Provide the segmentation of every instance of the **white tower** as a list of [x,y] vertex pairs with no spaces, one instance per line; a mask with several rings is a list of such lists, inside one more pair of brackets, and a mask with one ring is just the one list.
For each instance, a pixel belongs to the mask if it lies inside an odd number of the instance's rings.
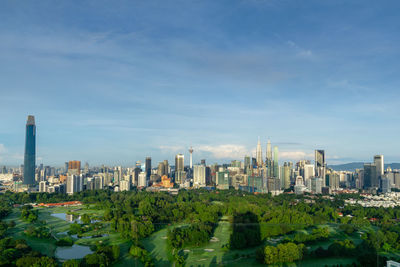
[[190,168],[191,170],[193,166],[192,155],[192,154],[194,150],[193,150],[191,146],[189,150],[190,156]]

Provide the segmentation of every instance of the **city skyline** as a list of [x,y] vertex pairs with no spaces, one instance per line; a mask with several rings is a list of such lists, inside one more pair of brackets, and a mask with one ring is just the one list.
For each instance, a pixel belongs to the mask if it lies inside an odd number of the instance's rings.
[[228,162],[233,159],[242,160],[245,154],[253,156],[258,135],[262,138],[262,152],[269,137],[278,147],[281,161],[295,161],[302,158],[313,159],[314,149],[325,149],[327,164],[361,161],[368,162],[371,156],[383,154],[387,162],[400,162],[400,143],[396,141],[400,126],[395,123],[400,110],[397,103],[399,80],[394,70],[399,68],[397,29],[400,23],[395,12],[400,3],[389,1],[384,3],[332,1],[299,3],[289,3],[278,1],[204,1],[196,3],[174,2],[132,3],[122,1],[112,6],[82,2],[55,3],[46,1],[38,3],[23,3],[4,1],[0,10],[1,18],[0,66],[1,84],[0,165],[21,165],[24,155],[24,122],[28,113],[37,117],[37,163],[60,165],[70,159],[79,159],[93,164],[126,165],[150,155],[155,163],[167,158],[171,163],[178,152],[186,154],[189,147],[194,147],[193,164],[206,157],[209,162]]

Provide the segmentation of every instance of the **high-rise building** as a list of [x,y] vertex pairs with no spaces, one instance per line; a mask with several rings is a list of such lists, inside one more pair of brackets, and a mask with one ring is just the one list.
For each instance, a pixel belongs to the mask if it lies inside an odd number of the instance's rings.
[[69,161],[68,164],[68,174],[73,175],[71,174],[76,175],[80,175],[81,166],[81,162],[76,160],[72,161]]
[[184,155],[182,154],[177,154],[175,158],[175,171],[183,171],[184,169]]
[[267,174],[268,177],[272,177],[273,175],[273,164],[272,153],[271,144],[270,140],[268,140],[267,145],[266,156],[266,160]]
[[283,187],[286,189],[290,188],[290,181],[291,167],[289,163],[287,162],[285,162],[283,168],[284,169],[283,174],[283,183],[284,181]]
[[146,177],[146,173],[145,172],[141,172],[140,174],[139,172],[138,183],[138,187],[147,187],[148,185],[148,181]]
[[67,194],[71,194],[82,191],[83,184],[82,179],[82,177],[78,175],[68,175],[67,180]]
[[279,151],[278,153],[278,147],[276,146],[274,146],[274,150],[273,167],[273,177],[278,178],[279,178],[279,170],[278,155]]
[[202,165],[195,165],[194,168],[193,176],[193,180],[194,186],[200,187],[205,186],[206,186],[206,166]]
[[39,192],[47,192],[47,182],[45,181],[40,181],[39,184]]
[[24,184],[31,185],[35,183],[35,171],[36,149],[36,128],[34,116],[30,115],[29,115],[27,120],[26,127],[25,151],[24,158],[24,169],[23,178],[24,176],[23,182]]
[[151,157],[146,157],[145,162],[145,167],[146,177],[148,181],[150,178],[152,166],[151,168]]
[[256,151],[256,159],[257,165],[260,169],[263,165],[262,154],[262,151],[260,139],[259,137],[257,146]]
[[375,156],[374,157],[374,163],[376,166],[376,173],[378,177],[378,179],[383,177],[384,171],[384,156],[382,155],[377,155]]
[[322,182],[323,186],[326,186],[325,175],[326,177],[326,170],[325,155],[325,151],[323,150],[315,150],[315,172],[316,172],[315,176],[321,178],[322,178]]
[[375,164],[376,163],[365,163],[364,166],[364,187],[365,189],[369,189],[378,188],[379,186],[379,182],[377,174],[377,168]]
[[244,159],[244,170],[245,174],[248,174],[250,169],[251,169],[251,158],[249,156],[245,156]]

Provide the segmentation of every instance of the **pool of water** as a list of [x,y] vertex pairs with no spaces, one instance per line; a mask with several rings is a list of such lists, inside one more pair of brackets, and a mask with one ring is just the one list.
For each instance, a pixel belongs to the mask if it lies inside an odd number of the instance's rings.
[[72,223],[74,222],[81,223],[80,219],[80,215],[79,217],[74,219],[74,216],[69,214],[63,213],[53,213],[50,215],[58,218]]
[[85,246],[78,245],[74,245],[70,247],[58,247],[56,250],[55,255],[57,258],[66,260],[73,259],[78,259],[82,258],[87,255],[93,253],[90,249],[89,247]]

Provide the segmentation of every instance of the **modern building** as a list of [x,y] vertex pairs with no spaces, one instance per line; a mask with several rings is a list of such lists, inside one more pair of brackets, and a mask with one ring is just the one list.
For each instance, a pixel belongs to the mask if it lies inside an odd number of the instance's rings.
[[148,181],[150,178],[152,166],[151,165],[151,157],[146,157],[145,160],[145,167],[146,177]]
[[146,173],[145,172],[141,172],[140,174],[139,172],[138,183],[138,187],[147,187],[148,185],[148,181],[146,177]]
[[364,166],[364,188],[367,189],[375,189],[379,187],[379,182],[377,172],[377,166],[374,164],[376,163],[365,163]]
[[220,189],[229,189],[229,172],[227,171],[220,171],[216,172],[216,180],[217,188]]
[[120,191],[129,191],[130,189],[130,181],[128,180],[123,180],[121,181],[120,182]]
[[72,161],[69,161],[68,164],[68,174],[71,175],[80,175],[81,167],[81,162],[76,160]]
[[42,181],[40,182],[39,183],[39,192],[47,192],[47,185],[48,185],[46,181]]
[[274,148],[273,168],[273,174],[272,176],[276,178],[279,178],[279,168],[278,155],[279,153],[278,148],[276,145]]
[[384,156],[382,155],[377,155],[375,156],[374,157],[374,163],[376,166],[376,174],[378,178],[379,179],[383,177],[384,173]]
[[325,178],[326,172],[325,152],[324,150],[315,150],[315,176],[323,179],[323,186],[327,185],[326,184]]
[[260,168],[263,166],[262,151],[260,139],[259,137],[257,146],[256,151],[256,159],[257,167]]
[[24,160],[24,164],[23,183],[27,185],[31,185],[35,184],[35,175],[36,153],[36,129],[35,120],[34,116],[30,115],[29,115],[27,119],[26,128],[25,149]]
[[[184,162],[184,155],[182,154],[177,154],[175,158],[175,182],[179,184],[179,183],[183,182]],[[186,175],[185,176],[186,178]]]
[[82,191],[83,184],[82,179],[82,177],[78,175],[75,175],[71,174],[73,175],[68,175],[67,180],[67,194],[74,194],[74,193]]
[[202,165],[196,165],[194,166],[193,175],[193,182],[195,187],[202,187],[206,186],[206,166]]

